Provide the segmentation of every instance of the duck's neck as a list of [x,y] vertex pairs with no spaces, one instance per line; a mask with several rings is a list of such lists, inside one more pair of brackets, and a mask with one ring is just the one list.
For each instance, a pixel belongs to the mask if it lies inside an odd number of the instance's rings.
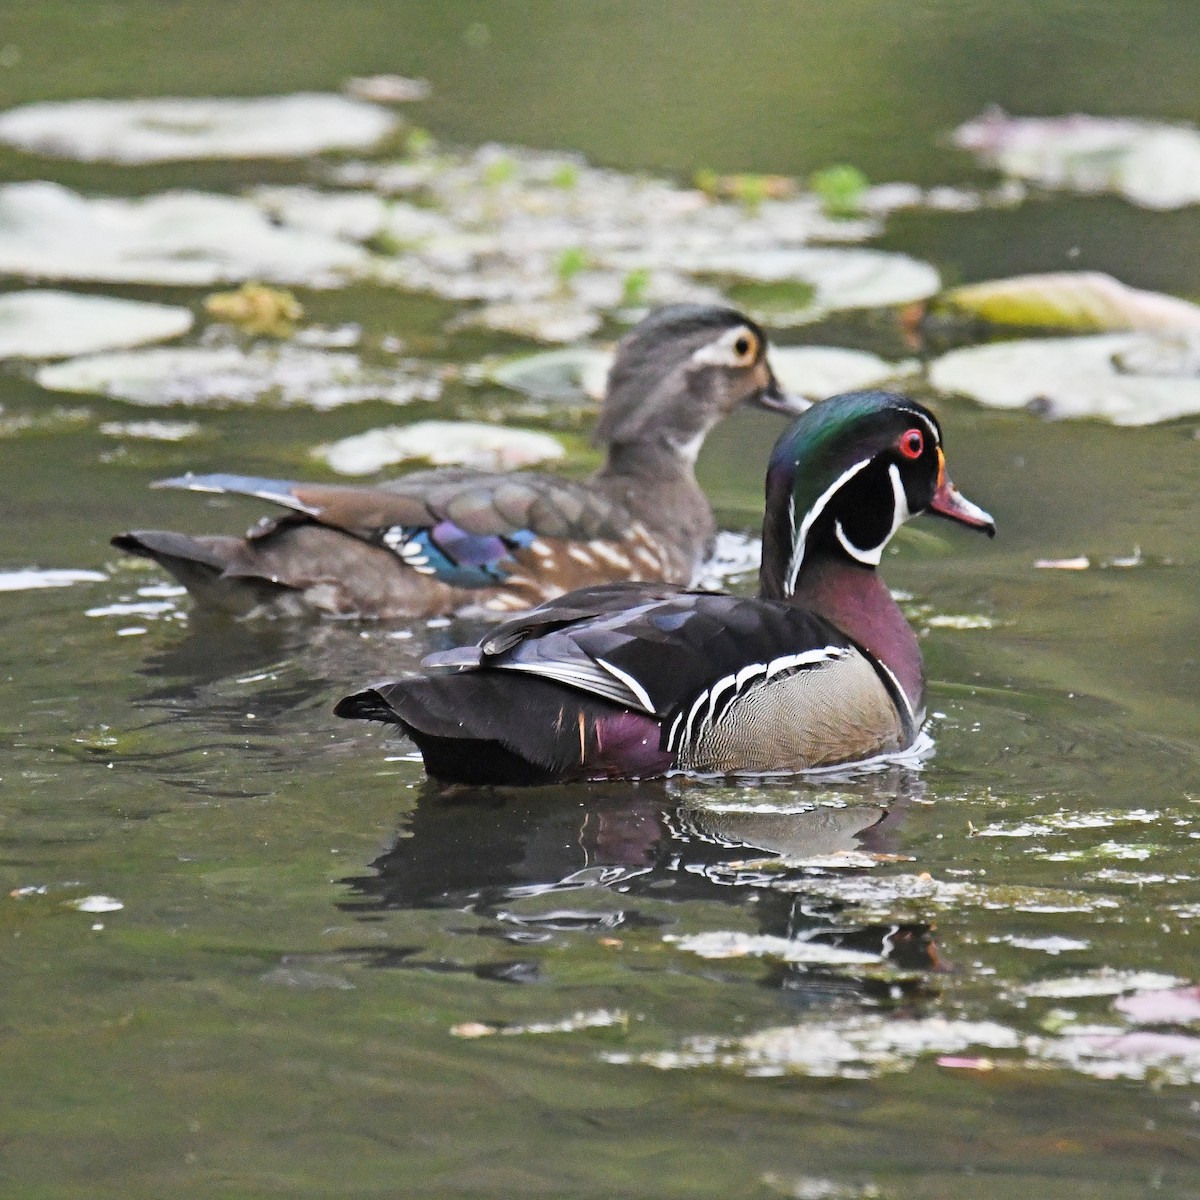
[[653,439],[610,445],[604,466],[593,476],[593,484],[621,504],[650,531],[681,550],[679,572],[688,577],[697,560],[710,551],[715,537],[715,523],[708,503],[695,478],[693,457],[664,440]]
[[[914,632],[875,569],[834,555],[815,555],[801,567],[794,593],[786,601],[803,607],[827,619],[885,666],[903,690],[918,721],[924,706],[925,676],[922,655]],[[766,598],[784,599],[781,589],[768,596],[768,581],[764,578],[762,593]]]

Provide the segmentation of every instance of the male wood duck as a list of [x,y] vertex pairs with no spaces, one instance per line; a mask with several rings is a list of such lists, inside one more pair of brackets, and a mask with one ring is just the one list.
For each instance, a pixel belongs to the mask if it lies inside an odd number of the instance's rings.
[[715,534],[714,516],[693,474],[696,456],[711,428],[745,401],[796,414],[809,404],[782,391],[766,359],[767,341],[762,329],[740,312],[719,306],[679,305],[657,310],[633,328],[618,346],[594,438],[607,451],[604,466],[588,481],[575,481],[538,473],[492,473],[457,468],[422,471],[376,487],[321,485],[230,475],[189,475],[156,485],[257,497],[291,510],[279,517],[265,518],[244,537],[134,531],[113,537],[115,547],[160,562],[206,606],[238,615],[324,613],[340,616],[408,618],[471,610],[502,612],[525,608],[580,586],[618,579],[687,582],[711,549]]
[[336,714],[397,724],[416,742],[431,777],[474,784],[535,784],[586,779],[651,777],[675,770],[717,774],[789,772],[857,762],[910,747],[924,721],[924,668],[916,637],[877,572],[884,549],[901,524],[925,510],[994,535],[993,518],[961,495],[946,476],[940,424],[929,410],[903,395],[871,391],[842,394],[807,411],[778,441],[768,467],[759,598],[744,598],[634,581],[580,589],[507,621],[476,646],[432,655],[424,664],[443,671],[379,685],[341,700]]

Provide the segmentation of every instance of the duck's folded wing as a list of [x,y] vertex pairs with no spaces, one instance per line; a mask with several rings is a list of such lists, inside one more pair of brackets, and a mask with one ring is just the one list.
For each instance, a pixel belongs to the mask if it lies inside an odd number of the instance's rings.
[[594,539],[620,540],[630,525],[625,509],[585,484],[532,473],[517,475],[460,470],[436,470],[417,473],[379,487],[317,484],[229,474],[191,475],[161,481],[157,486],[254,497],[290,510],[287,516],[262,521],[247,534],[251,540],[264,540],[289,523],[308,520],[393,551],[414,569],[447,582],[473,587],[497,583],[513,552],[531,545],[538,538],[590,541]]
[[[499,654],[482,653],[476,669],[513,671],[542,677],[663,719],[704,695],[718,701],[726,692],[732,696],[752,682],[828,661],[851,652],[852,644],[829,623],[803,610],[761,600],[681,591],[667,598],[650,600],[622,611],[590,616],[516,640]],[[528,615],[535,620],[555,607],[550,604]],[[608,589],[588,589],[606,599]]]

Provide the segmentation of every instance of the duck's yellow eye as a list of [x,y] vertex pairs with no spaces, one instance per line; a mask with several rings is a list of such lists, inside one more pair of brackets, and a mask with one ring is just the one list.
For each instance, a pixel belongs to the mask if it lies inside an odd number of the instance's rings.
[[732,348],[739,364],[748,365],[757,358],[758,340],[750,330],[743,330],[734,341]]

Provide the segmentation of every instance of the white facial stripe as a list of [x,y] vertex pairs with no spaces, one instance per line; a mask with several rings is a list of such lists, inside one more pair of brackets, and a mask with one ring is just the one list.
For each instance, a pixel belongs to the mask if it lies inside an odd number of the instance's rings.
[[[784,596],[793,596],[799,572],[803,563],[807,538],[812,526],[819,517],[832,498],[842,486],[868,466],[874,460],[870,458],[860,461],[849,468],[831,484],[808,511],[802,520],[800,528],[793,538],[793,551],[784,586]],[[794,529],[794,505],[792,511],[792,520]]]
[[757,338],[749,328],[743,325],[728,330],[714,341],[700,347],[691,355],[691,362],[698,365],[707,366],[742,367],[748,365],[747,357],[736,352],[735,345],[739,339],[746,339],[752,343],[757,343]]

